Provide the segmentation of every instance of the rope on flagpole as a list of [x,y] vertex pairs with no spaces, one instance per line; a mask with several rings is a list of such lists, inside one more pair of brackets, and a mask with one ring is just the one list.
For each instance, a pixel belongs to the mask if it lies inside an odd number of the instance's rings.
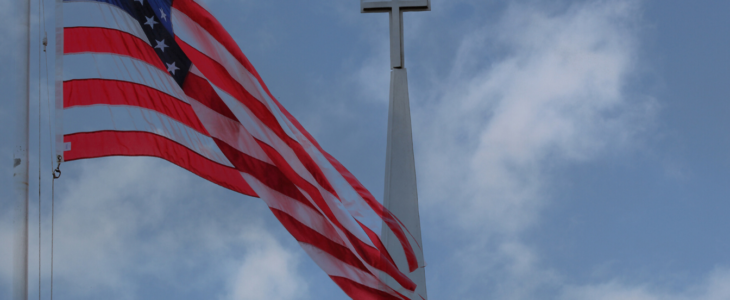
[[[51,246],[50,269],[50,300],[53,300],[54,276],[54,256],[55,234],[55,180],[61,177],[60,165],[62,161],[61,155],[57,156],[57,165],[55,169],[53,169],[54,147],[53,137],[54,137],[51,119],[51,105],[50,94],[48,91],[46,104],[47,108],[49,132],[49,151],[51,154],[51,167],[52,171],[51,190]],[[49,86],[48,81],[49,76],[48,59],[48,55],[46,50],[47,44],[47,33],[45,29],[45,21],[42,29],[44,29],[43,50],[45,57],[45,68],[46,74],[45,79],[47,88]],[[43,13],[45,20],[45,10],[44,8]],[[45,0],[41,0],[42,4]],[[44,4],[41,6],[45,7]]]
[[49,74],[48,61],[47,44],[48,44],[45,20],[45,5],[44,0],[40,0],[41,2],[42,11],[43,19],[42,17],[44,35],[43,40],[43,51],[45,58],[45,79],[47,90],[46,99],[48,127],[49,127],[49,151],[51,155],[51,168],[52,172],[51,187],[51,242],[50,265],[50,300],[53,300],[54,290],[54,263],[55,229],[55,180],[61,177],[60,165],[62,160],[61,155],[57,156],[57,164],[55,169],[53,169],[54,153],[54,141],[53,143],[54,133],[51,118],[51,107],[50,92],[48,92],[48,82]]
[[45,68],[46,99],[47,117],[49,140],[49,150],[51,158],[51,164],[50,166],[52,175],[51,184],[51,246],[50,269],[50,299],[53,300],[54,266],[55,225],[55,180],[61,177],[60,165],[61,163],[61,157],[57,157],[57,164],[54,170],[54,157],[53,128],[51,120],[51,116],[50,93],[48,89],[49,72],[47,47],[48,43],[45,17],[45,0],[39,0],[39,22],[40,20],[39,39],[41,34],[41,29],[43,35],[41,40],[42,48],[42,54],[39,50],[39,103],[39,151],[39,232],[39,300],[41,299],[41,226],[41,199],[42,193],[41,176],[41,138],[42,134],[41,125],[42,108],[41,101],[42,97],[41,78],[41,64],[42,60],[41,55],[45,58],[44,64]]

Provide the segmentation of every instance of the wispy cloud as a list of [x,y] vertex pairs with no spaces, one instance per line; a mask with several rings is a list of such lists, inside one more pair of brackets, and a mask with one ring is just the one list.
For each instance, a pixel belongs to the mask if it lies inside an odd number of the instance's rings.
[[718,269],[713,272],[696,285],[679,291],[654,287],[647,285],[640,285],[623,283],[616,280],[610,282],[593,285],[581,286],[571,286],[564,289],[560,298],[562,300],[580,300],[584,299],[607,300],[721,300],[730,298],[730,271],[723,269]]
[[[510,7],[496,29],[482,28],[464,36],[455,64],[445,84],[435,91],[439,98],[428,105],[418,107],[419,120],[423,120],[419,145],[424,157],[425,180],[437,196],[426,198],[426,204],[454,203],[453,195],[458,195],[458,205],[447,205],[459,210],[465,206],[462,226],[483,225],[485,212],[492,228],[505,232],[518,232],[533,223],[545,197],[547,177],[544,173],[553,166],[590,160],[608,151],[622,148],[645,127],[645,117],[652,113],[653,103],[628,95],[624,89],[636,65],[636,36],[631,26],[637,13],[637,6],[628,1],[612,1],[575,5],[557,14],[539,6],[517,5]],[[444,175],[456,179],[447,181],[449,187],[444,194]]]
[[538,2],[523,2],[509,6],[498,22],[464,34],[451,70],[433,86],[418,86],[428,95],[435,95],[424,104],[413,103],[415,123],[421,200],[432,245],[445,244],[455,250],[447,261],[439,262],[438,267],[449,271],[448,279],[434,276],[460,285],[462,299],[488,294],[504,299],[530,299],[537,290],[558,288],[560,275],[541,267],[539,250],[527,246],[522,240],[522,232],[540,222],[540,212],[552,201],[551,172],[562,167],[597,159],[608,153],[630,149],[651,122],[656,104],[648,97],[628,93],[626,87],[637,71],[639,5],[634,1],[589,1],[564,7]]
[[297,273],[297,268],[301,256],[285,248],[273,237],[264,230],[250,230],[244,236],[244,240],[251,245],[235,276],[229,282],[230,293],[226,299],[236,300],[277,299],[287,300],[292,299],[306,299],[308,289],[304,278]]

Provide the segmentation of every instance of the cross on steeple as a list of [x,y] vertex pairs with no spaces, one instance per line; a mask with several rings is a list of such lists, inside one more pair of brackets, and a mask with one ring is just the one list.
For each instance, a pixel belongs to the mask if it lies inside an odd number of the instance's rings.
[[404,68],[403,36],[403,28],[402,13],[406,11],[426,11],[430,10],[430,0],[407,0],[373,1],[361,0],[361,13],[382,12],[389,12],[390,16],[390,41],[391,49],[390,53],[391,59],[391,68]]

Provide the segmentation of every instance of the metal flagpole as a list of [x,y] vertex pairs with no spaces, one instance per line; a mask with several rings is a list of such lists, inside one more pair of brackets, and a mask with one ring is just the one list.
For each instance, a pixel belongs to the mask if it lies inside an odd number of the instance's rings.
[[29,138],[29,80],[30,58],[29,54],[30,48],[30,0],[26,0],[22,5],[19,16],[19,24],[21,40],[19,66],[16,70],[21,81],[19,85],[20,89],[16,103],[17,109],[15,116],[17,121],[15,137],[16,141],[14,150],[13,167],[15,191],[16,195],[15,238],[13,296],[13,300],[27,300],[28,294],[28,204],[29,162],[28,158]]

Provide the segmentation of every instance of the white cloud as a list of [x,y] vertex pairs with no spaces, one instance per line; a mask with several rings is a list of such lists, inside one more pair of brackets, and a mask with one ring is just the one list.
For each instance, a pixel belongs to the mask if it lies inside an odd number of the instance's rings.
[[439,78],[434,86],[420,86],[423,95],[435,95],[424,104],[412,103],[418,164],[423,219],[431,233],[432,245],[447,245],[456,250],[449,261],[437,266],[459,275],[448,278],[461,284],[459,298],[468,299],[487,293],[499,299],[530,299],[541,289],[555,289],[561,280],[560,275],[542,267],[540,253],[522,242],[522,233],[539,223],[541,211],[551,200],[551,172],[557,168],[598,159],[607,153],[629,149],[650,124],[656,106],[650,98],[628,93],[626,86],[637,72],[638,32],[636,24],[640,17],[637,1],[588,1],[560,9],[538,1],[511,5],[498,22],[464,34],[452,68],[445,78]]
[[233,300],[278,299],[284,300],[293,299],[305,299],[307,294],[307,286],[305,280],[297,274],[296,268],[299,264],[300,256],[284,248],[270,234],[261,234],[262,230],[250,230],[243,237],[251,246],[237,273],[229,283],[230,295],[226,298]]
[[371,56],[363,62],[361,67],[354,76],[353,80],[357,82],[360,89],[359,94],[363,95],[366,100],[377,102],[381,102],[387,103],[388,99],[388,90],[383,87],[387,87],[390,85],[388,67],[390,63],[389,53],[381,50],[389,48],[375,41],[375,44],[382,46],[376,48],[382,51],[376,51],[375,55]]
[[[539,6],[513,5],[507,12],[495,30],[482,28],[465,36],[450,75],[443,85],[437,88],[438,99],[417,109],[421,134],[418,138],[423,159],[421,164],[429,192],[438,196],[425,198],[426,205],[445,205],[460,212],[463,227],[485,226],[485,221],[499,232],[519,232],[534,223],[546,197],[548,177],[544,174],[552,167],[593,159],[605,152],[621,148],[644,128],[643,118],[650,116],[653,103],[634,99],[624,91],[636,63],[636,36],[632,25],[638,10],[629,0],[574,5],[566,11],[557,14]],[[501,48],[505,54],[494,53],[493,48]],[[456,195],[461,205],[451,205]],[[494,63],[484,64],[492,57]]]
[[673,292],[652,287],[648,285],[632,285],[614,281],[601,284],[569,287],[565,288],[560,298],[562,300],[581,300],[585,299],[600,300],[719,300],[730,299],[730,271],[725,269],[718,269],[710,274],[701,283],[683,290]]
[[569,300],[580,300],[584,299],[603,300],[658,300],[660,299],[669,300],[676,297],[667,297],[667,295],[658,296],[650,291],[646,287],[640,286],[633,287],[625,286],[615,282],[608,283],[592,286],[588,286],[569,288],[562,294],[562,299]]
[[[133,297],[133,281],[125,275],[134,264],[136,254],[141,254],[148,245],[135,241],[140,233],[151,226],[158,225],[164,214],[164,203],[169,204],[170,199],[182,197],[181,191],[175,182],[183,178],[168,168],[152,169],[137,161],[117,159],[110,159],[100,163],[83,162],[78,179],[63,178],[67,181],[62,183],[66,188],[59,198],[56,222],[58,244],[55,253],[60,259],[56,266],[58,281],[67,282],[68,290],[73,294],[91,294],[101,291],[111,291],[123,298]],[[162,240],[154,239],[153,243],[159,243],[156,247],[164,247]]]

